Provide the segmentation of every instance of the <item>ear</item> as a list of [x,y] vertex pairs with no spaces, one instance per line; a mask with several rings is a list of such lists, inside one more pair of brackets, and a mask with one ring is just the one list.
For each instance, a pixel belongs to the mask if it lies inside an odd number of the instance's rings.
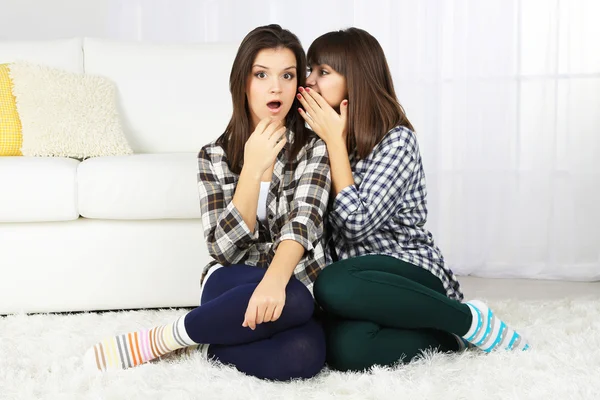
[[348,100],[346,99],[344,99],[340,105],[340,112],[341,116],[343,119],[347,119],[348,111]]

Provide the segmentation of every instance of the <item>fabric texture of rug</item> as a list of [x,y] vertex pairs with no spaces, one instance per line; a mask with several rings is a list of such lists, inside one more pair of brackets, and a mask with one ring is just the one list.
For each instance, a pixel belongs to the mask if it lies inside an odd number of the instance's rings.
[[454,354],[427,353],[416,362],[391,368],[375,368],[363,373],[342,373],[325,370],[314,379],[284,383],[262,381],[242,374],[230,367],[203,360],[199,354],[163,360],[125,371],[88,375],[82,369],[81,358],[88,347],[107,336],[170,322],[187,310],[159,310],[43,315],[13,315],[0,318],[0,399],[262,399],[573,399],[596,399],[600,392],[600,296],[574,300],[528,301],[505,300],[489,302],[498,315],[527,335],[534,350],[528,352],[483,354],[477,351]]

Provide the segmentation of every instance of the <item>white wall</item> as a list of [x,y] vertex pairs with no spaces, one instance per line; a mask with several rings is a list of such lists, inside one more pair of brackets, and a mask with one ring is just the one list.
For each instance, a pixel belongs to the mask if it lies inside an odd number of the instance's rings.
[[0,0],[0,40],[7,39],[40,39],[63,38],[78,36],[94,36],[105,37],[109,35],[109,0]]

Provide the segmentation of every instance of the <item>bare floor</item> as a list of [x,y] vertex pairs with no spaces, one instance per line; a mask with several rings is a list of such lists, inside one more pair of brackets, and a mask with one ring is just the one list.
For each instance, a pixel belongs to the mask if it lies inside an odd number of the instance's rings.
[[594,296],[600,296],[600,282],[577,282],[546,280],[518,279],[500,279],[482,278],[467,276],[458,277],[466,299],[481,298],[496,300],[500,300],[510,298],[514,298],[524,300],[535,300],[573,298],[578,298]]

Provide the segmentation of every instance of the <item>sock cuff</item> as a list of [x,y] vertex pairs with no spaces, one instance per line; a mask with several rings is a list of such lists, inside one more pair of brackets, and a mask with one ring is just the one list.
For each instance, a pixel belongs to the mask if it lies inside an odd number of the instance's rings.
[[193,344],[198,344],[191,339],[188,334],[185,327],[185,319],[187,315],[186,313],[186,315],[179,318],[176,322],[174,326],[175,330],[175,334],[178,335],[181,340],[188,346],[195,345]]

